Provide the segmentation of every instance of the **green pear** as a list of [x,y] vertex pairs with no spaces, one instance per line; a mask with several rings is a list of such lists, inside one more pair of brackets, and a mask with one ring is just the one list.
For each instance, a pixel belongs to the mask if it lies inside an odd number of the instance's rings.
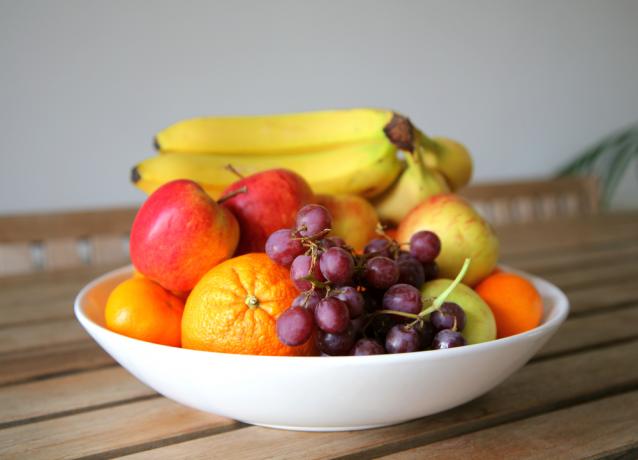
[[[463,284],[458,284],[453,289],[444,299],[448,302],[453,302],[459,305],[464,311],[466,315],[466,324],[462,333],[468,344],[474,344],[488,341],[496,339],[496,325],[494,317],[490,308],[473,289]],[[454,282],[449,279],[437,279],[426,283],[422,286],[421,292],[424,298],[434,298],[443,293]]]
[[406,167],[397,180],[382,194],[371,201],[381,221],[388,223],[397,224],[416,206],[424,200],[434,195],[449,192],[449,188],[444,178],[438,171],[429,169],[422,163],[421,158],[416,153],[405,153]]

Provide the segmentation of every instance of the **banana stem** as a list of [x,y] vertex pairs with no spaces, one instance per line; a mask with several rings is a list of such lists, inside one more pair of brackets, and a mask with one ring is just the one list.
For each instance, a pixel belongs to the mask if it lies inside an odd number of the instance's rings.
[[417,148],[420,147],[427,150],[432,151],[437,154],[440,153],[441,149],[442,149],[441,145],[429,137],[423,132],[415,127],[416,137],[416,141],[415,143]]

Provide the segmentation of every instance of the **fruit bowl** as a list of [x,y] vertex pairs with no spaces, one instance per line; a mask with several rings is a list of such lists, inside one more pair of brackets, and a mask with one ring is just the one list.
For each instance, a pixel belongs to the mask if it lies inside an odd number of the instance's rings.
[[132,266],[112,271],[94,280],[81,290],[75,301],[75,314],[84,328],[112,357],[137,378],[164,396],[190,407],[252,424],[291,430],[324,431],[356,430],[394,424],[437,413],[465,403],[491,390],[520,368],[551,338],[568,314],[569,306],[565,294],[549,282],[521,272],[516,272],[531,280],[543,298],[544,312],[541,326],[527,332],[502,339],[452,349],[388,355],[331,357],[282,357],[226,354],[169,347],[133,339],[110,331],[104,327],[104,308],[108,295],[117,284],[132,275]]

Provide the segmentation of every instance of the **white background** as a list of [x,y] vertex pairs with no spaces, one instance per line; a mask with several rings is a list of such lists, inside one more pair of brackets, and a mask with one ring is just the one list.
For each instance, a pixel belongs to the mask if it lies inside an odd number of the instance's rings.
[[[467,144],[475,156],[477,180],[547,176],[583,148],[608,133],[638,120],[638,1],[361,1],[225,1],[0,1],[0,213],[55,209],[89,208],[138,203],[144,196],[128,182],[130,166],[153,153],[150,143],[155,132],[177,120],[195,115],[269,113],[358,106],[389,107],[407,114],[427,133],[452,136]],[[635,163],[627,176],[615,206],[638,206]]]

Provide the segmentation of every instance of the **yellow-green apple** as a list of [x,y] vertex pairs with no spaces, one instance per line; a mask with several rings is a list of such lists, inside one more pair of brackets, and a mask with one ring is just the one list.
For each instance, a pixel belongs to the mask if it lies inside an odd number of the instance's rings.
[[427,230],[434,232],[439,238],[441,242],[441,250],[439,255],[436,259],[440,276],[446,278],[452,278],[458,273],[466,258],[471,258],[472,263],[462,282],[472,287],[492,272],[498,260],[499,246],[498,240],[491,227],[476,211],[469,203],[459,196],[452,194],[441,194],[429,198],[410,211],[400,223],[397,234],[397,240],[401,242],[409,241],[411,236],[418,231]]
[[315,201],[328,209],[332,217],[332,228],[331,235],[341,237],[346,243],[357,251],[361,251],[369,241],[375,237],[378,223],[378,219],[377,214],[373,206],[364,198],[354,195],[317,195]]
[[205,273],[220,262],[231,257],[235,250],[239,239],[239,226],[234,216],[227,210],[213,201],[198,184],[189,180],[177,180],[164,184],[148,197],[137,213],[133,223],[130,238],[130,247],[131,259],[137,271],[168,289],[181,292],[190,291]]
[[[222,194],[223,206],[230,210],[236,217],[240,227],[240,240],[237,249],[237,255],[252,252],[264,252],[266,240],[274,232],[283,228],[291,228],[295,225],[296,214],[299,208],[314,201],[314,195],[308,183],[299,175],[289,170],[283,169],[273,169],[251,175],[241,179],[230,185]],[[224,200],[224,196],[229,196],[234,193],[232,197]]]
[[[496,339],[496,323],[492,312],[489,307],[474,290],[463,284],[458,284],[453,289],[445,298],[445,302],[453,302],[460,306],[464,311],[466,316],[465,328],[461,332],[468,345],[492,340]],[[435,298],[445,291],[453,282],[451,279],[442,279],[444,278],[426,282],[421,289],[421,293],[424,298]]]

